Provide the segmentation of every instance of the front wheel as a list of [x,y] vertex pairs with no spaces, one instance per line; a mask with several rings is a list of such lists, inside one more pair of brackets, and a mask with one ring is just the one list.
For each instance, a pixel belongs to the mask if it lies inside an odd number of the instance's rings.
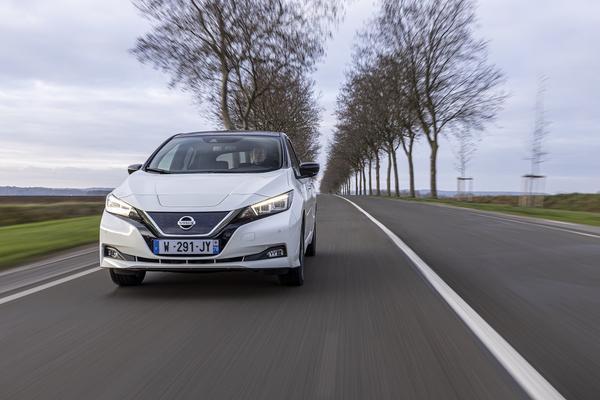
[[140,285],[143,281],[145,277],[147,271],[120,271],[116,269],[112,268],[109,270],[110,276],[112,281],[119,286],[135,286]]

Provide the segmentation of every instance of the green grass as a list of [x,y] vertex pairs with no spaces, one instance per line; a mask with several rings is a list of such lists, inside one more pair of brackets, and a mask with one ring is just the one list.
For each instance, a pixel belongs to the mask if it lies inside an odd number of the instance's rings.
[[100,216],[88,216],[84,217],[72,218],[0,227],[0,269],[27,261],[33,258],[53,252],[91,243],[98,241]]
[[481,203],[459,201],[450,199],[418,199],[400,198],[405,200],[442,203],[465,208],[469,208],[486,211],[491,211],[523,216],[538,218],[596,226],[600,226],[600,213],[581,211],[575,211],[558,209],[538,208],[525,208],[503,204]]

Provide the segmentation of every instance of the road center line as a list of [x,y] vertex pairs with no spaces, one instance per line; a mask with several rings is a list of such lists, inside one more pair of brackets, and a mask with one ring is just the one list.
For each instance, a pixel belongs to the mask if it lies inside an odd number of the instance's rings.
[[[470,208],[437,203],[420,203],[430,206],[442,207],[458,211],[467,212],[481,217],[493,219],[501,221],[510,222],[550,229],[592,238],[600,238],[599,234],[588,233],[572,229],[553,226],[549,224],[560,224],[570,226],[576,226],[577,224],[568,222],[543,219],[540,221],[516,219],[520,216],[508,214],[498,216],[499,212],[481,210]],[[524,218],[537,219],[534,217],[522,217]]]
[[61,284],[84,276],[98,271],[102,268],[96,267],[90,269],[49,282],[5,297],[0,298],[0,305],[7,303],[12,301],[26,296]]
[[565,399],[562,395],[539,373],[503,338],[473,309],[424,262],[413,250],[388,228],[363,209],[349,199],[335,195],[350,203],[382,230],[392,241],[413,263],[422,275],[471,330],[499,362],[531,398],[536,400]]
[[[572,229],[568,229],[560,227],[557,227],[540,223],[519,220],[511,218],[505,218],[493,215],[490,215],[477,212],[473,213],[481,217],[488,218],[508,222],[534,226],[539,227],[545,228],[553,230],[565,232],[582,236],[596,238],[600,238],[600,235],[578,231]],[[555,220],[551,222],[556,222]]]

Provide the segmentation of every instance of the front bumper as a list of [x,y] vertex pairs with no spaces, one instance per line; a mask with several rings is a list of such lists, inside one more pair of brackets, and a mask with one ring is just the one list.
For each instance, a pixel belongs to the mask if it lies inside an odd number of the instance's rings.
[[[139,224],[127,219],[104,212],[100,228],[100,266],[106,268],[141,270],[155,270],[164,271],[249,269],[254,270],[285,269],[298,266],[301,217],[296,215],[293,209],[238,226],[217,256],[192,256],[188,257],[174,256],[156,256],[150,249],[147,242],[149,231],[145,229],[140,229]],[[280,245],[285,245],[288,255],[281,257],[251,261],[245,259],[249,256],[258,254],[268,249]],[[126,260],[106,257],[104,250],[107,245],[128,256]]]

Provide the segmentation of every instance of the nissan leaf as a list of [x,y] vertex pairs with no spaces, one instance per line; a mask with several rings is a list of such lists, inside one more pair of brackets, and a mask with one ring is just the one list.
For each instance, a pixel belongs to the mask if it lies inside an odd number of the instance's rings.
[[316,255],[316,195],[313,181],[319,170],[318,163],[300,163],[288,136],[282,133],[270,132],[195,132],[175,135],[164,142],[144,163],[128,167],[129,177],[108,195],[100,226],[100,253],[101,267],[108,269],[112,281],[119,286],[140,285],[149,271],[230,271],[241,270],[264,271],[275,274],[283,285],[300,286],[304,281],[304,257]]

